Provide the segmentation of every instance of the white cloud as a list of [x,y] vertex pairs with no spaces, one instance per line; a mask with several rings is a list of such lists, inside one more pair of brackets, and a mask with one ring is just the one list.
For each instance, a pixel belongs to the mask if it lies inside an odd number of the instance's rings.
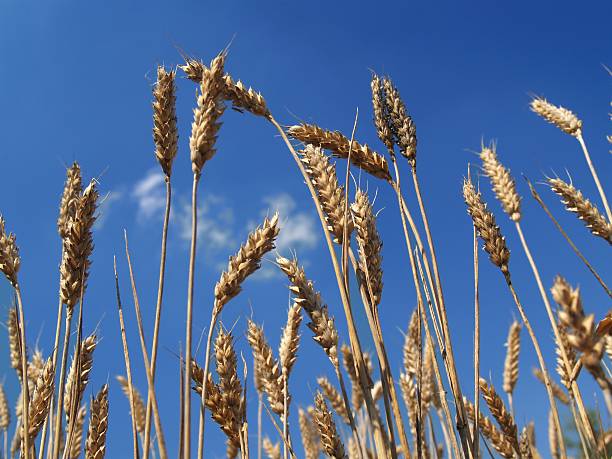
[[110,213],[111,206],[116,202],[120,200],[123,196],[123,191],[111,191],[104,196],[101,201],[98,207],[97,217],[94,226],[95,229],[102,229]]
[[147,220],[161,215],[165,206],[164,175],[156,169],[148,171],[146,176],[135,184],[132,192],[132,196],[137,202],[138,206],[138,210],[137,214],[139,219]]

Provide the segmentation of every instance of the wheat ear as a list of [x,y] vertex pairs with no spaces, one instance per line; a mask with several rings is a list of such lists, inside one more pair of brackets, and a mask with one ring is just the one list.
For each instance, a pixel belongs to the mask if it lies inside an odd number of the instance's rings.
[[516,190],[516,185],[508,169],[502,165],[497,156],[495,143],[490,146],[486,148],[483,144],[480,154],[483,169],[485,173],[489,178],[495,195],[502,205],[504,211],[513,221],[518,222],[521,218],[521,199]]
[[156,148],[155,155],[166,176],[170,177],[172,170],[172,165],[178,149],[178,134],[176,113],[175,109],[176,99],[175,71],[168,71],[162,66],[158,66],[157,71],[157,80],[153,90],[153,136]]
[[552,190],[561,197],[563,203],[568,211],[575,213],[590,231],[593,234],[604,239],[612,245],[612,225],[600,212],[594,204],[584,197],[581,191],[577,189],[571,184],[557,178],[552,180],[552,178],[547,180]]
[[265,452],[268,459],[280,459],[281,455],[280,442],[273,443],[266,435],[263,440],[263,448]]
[[[64,394],[64,409],[67,421],[68,423],[72,414],[71,409],[80,405],[87,384],[89,380],[89,375],[93,366],[93,353],[97,344],[97,338],[94,333],[82,341],[80,353],[78,359],[75,351],[70,369],[66,380]],[[77,396],[76,397],[73,403],[73,396]]]
[[503,374],[503,390],[507,393],[511,413],[514,413],[513,399],[512,397],[514,389],[518,380],[519,372],[520,340],[520,336],[521,326],[519,322],[514,321],[509,328],[508,336],[506,344],[506,355]]
[[81,454],[82,449],[83,433],[84,422],[87,410],[85,406],[81,406],[81,407],[78,411],[74,420],[74,425],[75,426],[71,427],[72,433],[72,438],[70,442],[70,450],[68,453],[68,458],[73,459],[77,459]]
[[300,408],[298,412],[299,418],[299,426],[305,455],[305,459],[318,459],[320,452],[320,441],[318,433],[308,412]]
[[[569,405],[570,401],[569,397],[565,391],[557,384],[551,381],[552,390],[555,398],[565,405]],[[533,375],[542,383],[545,384],[545,380],[541,370],[537,368],[533,368],[532,371]]]
[[417,140],[416,133],[416,127],[411,117],[407,112],[398,90],[389,78],[384,78],[382,83],[384,90],[385,100],[388,117],[388,124],[392,133],[394,141],[397,144],[401,154],[408,160],[412,168],[416,167]]
[[109,410],[108,391],[108,385],[104,384],[94,399],[93,396],[90,405],[90,417],[85,449],[85,459],[103,459],[106,452],[106,439],[108,427],[108,414]]
[[315,399],[314,421],[319,431],[322,445],[324,450],[331,458],[338,459],[345,459],[346,457],[344,446],[338,434],[333,417],[321,393],[317,392]]
[[141,393],[140,393],[134,386],[130,392],[130,387],[127,379],[122,376],[117,376],[116,378],[121,387],[122,390],[127,399],[130,400],[133,398],[134,408],[133,412],[130,408],[131,415],[134,419],[136,425],[136,429],[139,434],[143,434],[145,427],[145,416],[146,410]]
[[331,383],[326,377],[320,377],[316,380],[321,390],[325,397],[329,402],[334,410],[342,419],[347,425],[350,425],[350,422],[347,410],[344,404],[344,401],[341,395],[335,387]]
[[8,457],[8,429],[10,424],[11,418],[10,410],[7,399],[3,384],[0,384],[0,431],[3,435],[3,439],[4,449],[3,448],[4,457]]
[[[29,404],[28,416],[22,416],[22,419],[28,418],[30,422],[29,425],[28,435],[32,443],[38,434],[48,414],[52,396],[54,389],[54,372],[52,360],[50,357],[45,363],[45,365],[35,384]],[[27,447],[22,450],[27,452]]]
[[480,378],[480,389],[483,397],[489,408],[493,417],[494,417],[498,424],[507,441],[511,443],[518,453],[519,449],[517,427],[515,423],[514,418],[510,412],[506,408],[501,398],[497,393],[492,385],[488,384],[484,378]]

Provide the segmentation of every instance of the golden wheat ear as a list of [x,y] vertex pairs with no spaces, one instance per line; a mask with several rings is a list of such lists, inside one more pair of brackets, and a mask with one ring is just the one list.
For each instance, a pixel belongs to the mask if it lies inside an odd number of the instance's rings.
[[85,449],[85,459],[103,459],[106,451],[106,439],[108,428],[108,415],[109,411],[108,390],[108,385],[104,384],[94,399],[93,397],[90,404],[90,417],[88,430]]
[[582,122],[573,112],[561,106],[557,106],[549,102],[545,98],[536,97],[531,102],[530,107],[532,111],[540,116],[550,123],[554,125],[561,130],[575,137],[581,134]]
[[513,416],[506,408],[501,398],[496,392],[494,387],[488,383],[484,378],[481,378],[479,384],[482,395],[488,407],[499,426],[507,441],[511,443],[516,451],[519,451],[518,433],[516,424]]
[[175,107],[176,103],[176,96],[175,71],[168,71],[162,66],[158,66],[157,73],[157,81],[153,91],[154,100],[153,103],[153,136],[156,148],[155,155],[166,176],[170,178],[172,171],[172,165],[178,150],[178,137],[177,120]]
[[338,434],[332,414],[327,406],[323,396],[320,392],[317,392],[315,399],[315,408],[313,416],[314,420],[319,432],[323,449],[331,458],[338,459],[345,459],[346,457],[344,446]]

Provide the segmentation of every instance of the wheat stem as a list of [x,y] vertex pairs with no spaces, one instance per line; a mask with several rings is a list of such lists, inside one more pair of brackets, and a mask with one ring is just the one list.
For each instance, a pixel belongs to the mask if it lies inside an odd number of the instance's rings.
[[27,457],[30,453],[29,416],[29,412],[28,408],[29,404],[29,392],[27,376],[27,353],[24,313],[21,292],[19,284],[15,282],[14,288],[17,299],[18,309],[18,321],[21,352],[22,387],[22,422],[25,434],[23,437],[23,445]]
[[581,147],[585,157],[587,163],[594,180],[603,203],[605,208],[608,222],[612,222],[612,213],[609,205],[603,188],[601,184],[597,173],[592,162],[586,145],[582,135],[580,131],[576,137]]
[[68,357],[68,350],[70,343],[70,339],[72,319],[72,310],[67,308],[67,312],[65,320],[64,335],[62,355],[60,370],[60,375],[58,392],[57,396],[56,413],[53,444],[53,458],[57,459],[59,456],[60,443],[59,434],[61,427],[61,419],[63,407],[63,402],[65,382],[67,361]]
[[[129,393],[128,394],[130,405],[132,423],[133,445],[133,455],[135,459],[139,459],[140,456],[138,444],[138,436],[135,417],[136,415],[134,397],[134,388],[132,382],[132,373],[126,334],[125,324],[123,316],[123,310],[121,302],[117,269],[116,262],[116,257],[113,257],[113,261],[115,280],[116,295],[117,301],[118,313],[123,349]],[[57,436],[59,437],[59,430]],[[59,445],[59,438],[57,442]]]
[[479,458],[480,435],[479,437],[480,397],[480,390],[479,386],[480,374],[480,314],[479,291],[479,259],[478,252],[477,231],[473,224],[473,260],[474,282],[474,321],[475,325],[474,338],[474,403],[475,407],[473,441],[473,456]]

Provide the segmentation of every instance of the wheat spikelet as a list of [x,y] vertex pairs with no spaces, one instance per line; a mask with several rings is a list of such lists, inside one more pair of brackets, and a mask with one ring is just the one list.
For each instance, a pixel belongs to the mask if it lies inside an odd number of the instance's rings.
[[287,323],[283,330],[279,348],[279,358],[283,375],[287,380],[296,360],[300,341],[299,328],[302,321],[301,308],[298,303],[294,303],[289,309],[287,317]]
[[247,241],[243,244],[235,255],[229,258],[227,270],[222,273],[219,280],[215,286],[215,303],[213,315],[216,315],[220,313],[225,305],[241,291],[241,285],[247,277],[257,270],[260,266],[261,260],[264,255],[275,247],[274,242],[279,232],[278,219],[278,212],[270,219],[266,218],[261,226],[252,231],[249,235]]
[[43,371],[45,363],[46,363],[41,350],[36,348],[30,360],[27,365],[27,376],[29,380],[35,382]]
[[582,121],[578,119],[574,113],[563,107],[554,105],[550,103],[545,99],[537,97],[531,101],[530,107],[532,111],[539,115],[551,124],[553,124],[561,130],[575,137],[581,136]]
[[371,174],[376,177],[389,181],[391,178],[386,159],[381,155],[370,149],[367,145],[363,145],[354,140],[351,148],[351,143],[349,139],[339,132],[325,130],[315,125],[307,124],[302,124],[289,127],[288,132],[292,137],[306,144],[311,144],[331,151],[333,155],[342,158],[348,158],[350,150],[351,161],[354,165]]
[[373,385],[371,389],[371,395],[374,402],[376,402],[380,401],[383,395],[383,389],[382,382],[378,379]]
[[478,234],[484,243],[484,248],[488,254],[491,262],[500,268],[504,274],[508,273],[508,265],[510,254],[500,230],[496,223],[494,215],[488,210],[479,193],[477,193],[471,181],[464,179],[463,188],[463,193],[467,208],[468,213],[472,218],[473,222]]
[[[556,369],[561,379],[562,384],[568,389],[571,387],[571,370],[577,362],[576,354],[568,339],[567,331],[567,327],[558,321],[557,326],[559,333],[559,340],[556,340],[555,352],[557,356],[557,365]],[[563,356],[564,354],[562,350],[564,350],[569,364],[569,370],[567,367]]]
[[[142,397],[139,391],[133,386],[132,395],[134,407],[134,413],[132,413],[135,423],[137,432],[141,434],[144,432],[145,426],[145,416],[146,418],[145,409],[145,405],[143,401]],[[117,376],[116,378],[119,383],[124,394],[130,402],[130,387],[126,378],[122,376]],[[130,408],[131,411],[131,405]]]
[[253,351],[253,355],[259,367],[264,385],[264,389],[267,395],[271,410],[282,417],[284,410],[283,383],[281,370],[278,362],[274,356],[272,350],[265,337],[263,329],[250,320],[248,322],[248,341]]
[[0,383],[0,431],[7,431],[10,424],[11,416],[10,410],[8,402],[4,388],[4,384]]
[[69,223],[74,217],[76,212],[76,208],[82,189],[82,181],[80,167],[76,161],[67,170],[66,175],[66,179],[64,188],[60,203],[59,214],[57,222],[59,236],[63,239],[68,235],[68,227]]
[[435,357],[434,350],[427,340],[424,351],[421,390],[421,396],[424,412],[428,411],[430,404],[438,405],[438,396],[435,379],[433,364],[433,360]]
[[532,450],[527,427],[523,427],[519,439],[519,451],[521,459],[533,459]]
[[[510,459],[514,458],[513,444],[506,439],[505,435],[496,428],[490,419],[481,413],[479,413],[479,428],[481,433],[490,440],[493,447],[505,458]],[[464,397],[463,401],[468,418],[473,422],[475,419],[475,409],[474,404],[469,401]]]
[[176,99],[175,71],[172,70],[168,72],[163,66],[158,66],[157,71],[157,81],[153,91],[153,136],[156,148],[155,153],[156,157],[166,176],[169,177],[172,171],[172,165],[178,149],[178,134],[176,113],[175,109]]
[[232,334],[225,331],[222,326],[219,329],[214,345],[217,373],[219,377],[219,382],[218,386],[221,393],[221,401],[229,416],[226,417],[225,422],[227,427],[226,432],[228,438],[235,446],[239,448],[240,442],[239,438],[243,415],[242,388],[238,375],[236,354],[234,350]]
[[108,385],[104,384],[94,399],[93,397],[90,404],[90,418],[85,448],[85,459],[103,459],[106,451],[106,439],[108,427],[108,412],[109,408],[108,393]]
[[[570,405],[570,400],[568,394],[557,384],[553,381],[550,381],[553,394],[557,400],[566,405]],[[533,368],[532,371],[534,376],[543,384],[545,384],[545,379],[543,374],[541,370],[537,368]]]
[[338,340],[338,334],[333,319],[329,317],[327,306],[323,304],[319,292],[315,291],[312,281],[308,280],[304,272],[303,268],[298,265],[297,260],[290,260],[279,256],[276,261],[281,270],[286,274],[291,284],[289,288],[295,297],[295,302],[301,306],[309,316],[311,321],[308,326],[314,334],[314,339],[325,351],[335,368],[338,368],[339,363],[337,354]]
[[320,377],[316,380],[323,393],[325,397],[329,402],[334,410],[342,419],[347,425],[351,425],[350,424],[348,413],[343,400],[342,396],[326,377]]
[[5,228],[5,219],[0,215],[0,270],[6,277],[13,287],[17,286],[18,281],[17,276],[20,266],[19,248],[16,244],[16,237],[13,233],[7,234]]
[[389,125],[388,114],[383,86],[382,82],[378,76],[373,73],[371,81],[371,88],[374,117],[374,123],[379,138],[391,153],[393,151],[394,145],[393,136]]
[[414,168],[416,164],[417,141],[415,124],[412,119],[408,114],[401,98],[399,92],[387,76],[383,81],[383,86],[388,115],[389,125],[395,142],[398,146],[402,155],[408,160]]
[[279,441],[273,444],[269,437],[265,436],[263,440],[263,448],[265,452],[268,459],[281,459],[281,450]]
[[320,452],[320,441],[315,427],[309,414],[301,408],[298,410],[299,418],[299,425],[305,457],[305,459],[318,459]]
[[509,411],[508,412],[501,398],[496,392],[493,386],[488,384],[484,378],[480,378],[479,385],[483,397],[487,404],[491,413],[496,420],[507,441],[511,443],[518,452],[519,449],[517,427],[513,417]]
[[354,412],[356,412],[360,409],[364,402],[364,395],[361,389],[358,376],[356,372],[353,354],[349,346],[345,344],[343,344],[340,349],[343,357],[342,360],[344,368],[348,375],[351,382],[352,389],[351,400]]
[[10,365],[16,372],[19,379],[22,380],[22,375],[23,371],[21,359],[21,350],[19,328],[17,317],[17,312],[15,308],[9,308],[7,324],[6,323],[9,340],[9,349]]
[[605,345],[605,351],[608,357],[608,359],[612,360],[612,336],[610,335],[606,335],[604,339]]
[[[73,396],[76,395],[76,399],[73,406],[77,407],[80,405],[85,389],[89,380],[89,375],[93,366],[93,353],[97,344],[97,338],[94,333],[81,342],[79,367],[77,371],[77,364],[76,351],[73,357],[70,369],[65,384],[64,399],[64,410],[66,414],[67,423],[70,418],[73,404]],[[79,385],[73,394],[73,387],[77,382],[77,374]]]
[[215,145],[220,124],[219,120],[225,109],[223,101],[223,79],[225,54],[221,53],[211,62],[210,69],[205,68],[200,79],[200,93],[197,99],[197,106],[194,110],[194,117],[190,139],[190,154],[193,172],[196,176],[200,175],[203,165],[214,156],[216,152]]
[[46,362],[44,367],[36,382],[31,397],[28,409],[29,423],[29,435],[32,440],[37,436],[48,414],[52,397],[54,390],[54,376],[55,376],[52,359],[50,357]]
[[319,391],[315,396],[315,409],[313,413],[314,421],[318,429],[320,436],[323,449],[331,458],[338,459],[342,459],[346,458],[344,446],[337,432],[332,414],[329,410],[323,396]]
[[515,321],[510,325],[506,346],[507,348],[503,374],[503,389],[507,394],[512,394],[518,379],[519,373],[520,340],[521,324],[517,321]]
[[381,257],[382,243],[376,225],[376,218],[371,204],[366,193],[361,190],[357,190],[355,200],[351,205],[351,208],[356,229],[356,238],[359,248],[359,267],[361,272],[365,279],[365,283],[372,295],[372,306],[378,306],[380,303],[383,289],[382,274],[382,255]]
[[90,257],[93,250],[93,241],[92,228],[95,221],[95,213],[97,204],[98,194],[96,187],[96,183],[93,179],[88,186],[79,197],[74,218],[69,221],[67,234],[64,240],[64,252],[60,269],[60,295],[63,303],[67,305],[69,315],[81,296],[81,291],[85,289],[89,273],[90,263]]
[[508,169],[502,165],[497,156],[496,148],[493,143],[490,147],[483,146],[481,150],[480,155],[484,172],[489,178],[495,195],[502,205],[504,211],[513,221],[518,222],[521,218],[521,208],[520,210],[521,199],[516,190],[516,184]]
[[608,222],[593,203],[584,197],[580,190],[576,189],[572,184],[567,183],[560,179],[548,179],[548,183],[553,191],[562,198],[562,202],[568,211],[575,213],[578,217],[593,234],[606,240],[607,242],[612,244],[612,223]]
[[419,319],[416,308],[412,313],[408,327],[408,330],[405,336],[403,350],[404,369],[409,376],[416,376],[418,372],[418,359],[420,346],[419,335]]
[[83,430],[84,422],[86,414],[86,407],[82,406],[78,411],[75,421],[70,448],[68,456],[71,459],[76,459],[80,456],[82,448],[83,434]]
[[[325,215],[326,221],[329,231],[333,234],[335,243],[342,243],[344,232],[344,211],[346,202],[346,198],[344,192],[344,188],[339,185],[336,173],[336,166],[330,163],[328,156],[324,154],[321,148],[308,144],[299,152],[301,160],[312,183],[318,194],[322,209]],[[353,229],[353,224],[352,219],[347,218],[347,233],[349,237]]]

